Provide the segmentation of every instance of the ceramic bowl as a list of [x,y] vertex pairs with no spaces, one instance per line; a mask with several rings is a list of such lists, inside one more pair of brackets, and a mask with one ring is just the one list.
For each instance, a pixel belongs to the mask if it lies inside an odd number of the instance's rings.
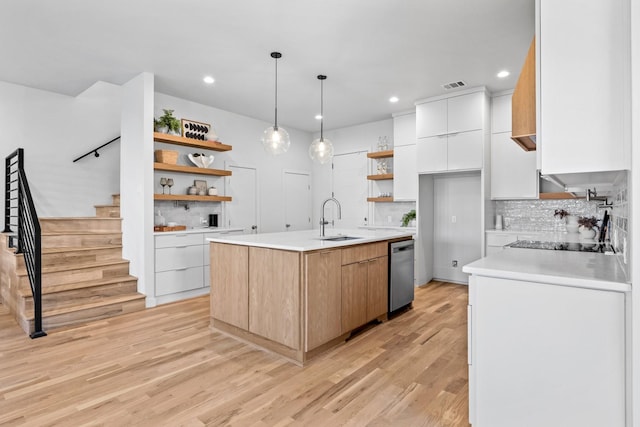
[[214,159],[214,155],[205,156],[204,154],[200,153],[196,153],[192,154],[188,154],[188,157],[191,162],[198,167],[203,168],[207,168],[212,164],[213,164]]

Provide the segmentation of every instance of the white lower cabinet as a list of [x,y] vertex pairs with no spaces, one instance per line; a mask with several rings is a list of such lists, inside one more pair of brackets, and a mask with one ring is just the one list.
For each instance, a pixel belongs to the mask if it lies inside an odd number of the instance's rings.
[[469,338],[469,417],[474,427],[540,426],[625,427],[625,379],[627,375],[625,357],[625,293],[472,275],[470,279],[468,318]]
[[[163,302],[184,298],[179,296],[180,293],[200,289],[204,292],[210,287],[210,260],[209,249],[210,245],[207,239],[232,234],[242,234],[242,230],[223,230],[212,232],[203,232],[163,234],[155,236],[155,296],[168,298]],[[176,298],[171,297],[172,293]]]

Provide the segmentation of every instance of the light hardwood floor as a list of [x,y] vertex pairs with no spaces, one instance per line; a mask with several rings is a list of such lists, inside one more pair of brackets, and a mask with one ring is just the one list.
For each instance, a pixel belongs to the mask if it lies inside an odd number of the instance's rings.
[[466,354],[466,324],[467,286],[433,282],[417,290],[413,309],[382,324],[367,329],[347,342],[319,356],[302,368],[275,356],[209,330],[209,297],[202,297],[51,333],[48,337],[30,340],[0,304],[0,425],[67,426],[95,425],[212,426],[468,426],[468,388]]

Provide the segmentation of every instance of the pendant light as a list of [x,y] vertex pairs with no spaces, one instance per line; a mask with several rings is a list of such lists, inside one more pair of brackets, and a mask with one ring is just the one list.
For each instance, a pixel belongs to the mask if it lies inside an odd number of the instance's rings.
[[321,86],[321,108],[320,117],[321,115],[320,124],[320,137],[314,140],[309,148],[309,155],[313,161],[324,164],[330,161],[333,156],[333,146],[330,140],[323,137],[323,122],[324,118],[323,107],[323,82],[328,78],[324,75],[319,75],[316,77],[320,80]]
[[275,59],[275,116],[274,125],[265,130],[262,137],[262,143],[264,148],[267,153],[275,156],[286,152],[290,146],[290,140],[288,132],[283,128],[278,126],[277,117],[277,60],[283,56],[280,52],[272,52],[271,57]]

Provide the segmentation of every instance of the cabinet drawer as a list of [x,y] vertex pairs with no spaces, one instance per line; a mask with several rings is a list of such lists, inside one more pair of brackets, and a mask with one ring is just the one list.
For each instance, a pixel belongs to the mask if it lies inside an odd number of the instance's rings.
[[203,265],[203,245],[199,245],[197,246],[181,246],[177,247],[156,249],[156,258],[155,263],[156,267],[155,272],[201,266]]
[[486,234],[486,246],[496,246],[501,247],[510,243],[514,242],[518,240],[518,236],[514,234],[492,234]]
[[156,289],[155,295],[159,296],[201,288],[204,286],[203,266],[181,269],[180,269],[156,273],[155,277]]
[[203,237],[201,233],[190,233],[188,234],[177,234],[159,235],[155,236],[155,248],[163,248],[180,246],[191,245],[203,245]]
[[388,255],[388,243],[386,242],[373,243],[354,246],[342,250],[342,265],[345,265]]

